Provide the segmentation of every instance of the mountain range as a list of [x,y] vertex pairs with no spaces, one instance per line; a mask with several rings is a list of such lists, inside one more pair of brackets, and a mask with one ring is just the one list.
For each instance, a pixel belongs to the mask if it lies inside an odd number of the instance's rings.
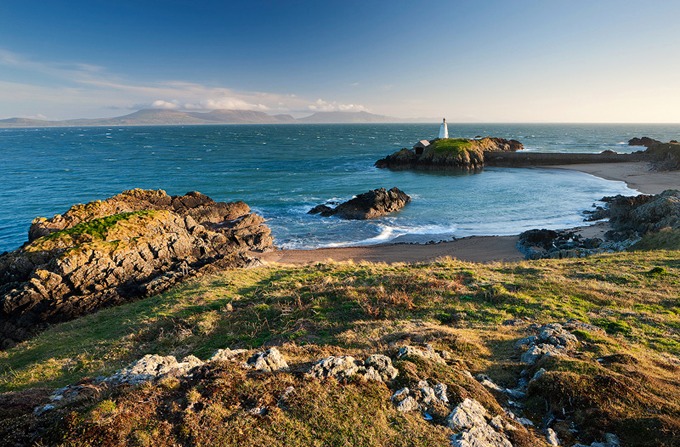
[[321,123],[325,124],[334,123],[389,123],[411,121],[398,118],[364,112],[317,112],[309,116],[296,119],[292,116],[287,114],[271,115],[260,111],[219,109],[206,112],[198,112],[158,109],[143,109],[127,115],[109,118],[79,119],[56,121],[21,118],[12,118],[0,120],[0,128],[41,127],[103,126],[167,125],[233,124],[310,124]]

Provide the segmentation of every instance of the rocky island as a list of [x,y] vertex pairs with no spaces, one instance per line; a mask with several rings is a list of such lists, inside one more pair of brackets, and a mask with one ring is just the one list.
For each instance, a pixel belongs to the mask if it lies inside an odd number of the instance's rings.
[[485,137],[477,139],[451,138],[440,138],[430,141],[424,140],[416,144],[413,149],[404,148],[376,162],[375,166],[379,168],[402,169],[448,169],[469,170],[473,171],[482,169],[485,163],[485,154],[492,152],[515,152],[523,149],[523,144],[516,140],[508,140],[500,138]]
[[0,256],[0,343],[3,349],[29,337],[49,324],[72,319],[99,309],[161,292],[184,278],[192,276],[212,265],[223,267],[242,267],[254,262],[246,253],[251,250],[267,250],[273,248],[269,229],[261,217],[251,212],[244,202],[227,203],[214,201],[203,194],[192,192],[182,196],[170,196],[163,191],[135,190],[127,191],[105,200],[72,207],[62,215],[35,219],[29,230],[29,241],[18,250]]
[[311,209],[307,214],[319,214],[324,217],[337,216],[344,219],[357,220],[362,220],[376,218],[400,210],[411,201],[410,197],[402,191],[395,187],[389,190],[383,188],[372,190],[357,196],[332,208],[325,204],[318,205]]
[[399,170],[409,169],[426,170],[459,170],[477,172],[486,166],[511,167],[544,166],[603,163],[650,162],[655,170],[675,170],[680,168],[680,144],[675,140],[665,143],[648,137],[634,138],[629,141],[630,146],[646,146],[647,150],[621,154],[608,150],[598,153],[563,153],[523,152],[524,147],[522,143],[516,140],[508,140],[501,138],[486,137],[473,139],[457,138],[440,138],[432,140],[421,140],[411,149],[404,148],[376,162],[375,167]]

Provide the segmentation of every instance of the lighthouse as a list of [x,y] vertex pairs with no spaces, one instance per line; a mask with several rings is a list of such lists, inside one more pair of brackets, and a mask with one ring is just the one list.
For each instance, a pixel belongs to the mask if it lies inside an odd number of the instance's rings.
[[448,129],[446,121],[445,117],[440,127],[438,138],[441,139],[445,139],[449,138],[448,133]]

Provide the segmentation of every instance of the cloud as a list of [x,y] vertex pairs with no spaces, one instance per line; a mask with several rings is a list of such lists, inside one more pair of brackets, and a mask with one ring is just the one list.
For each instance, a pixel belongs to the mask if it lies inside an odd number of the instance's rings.
[[334,102],[329,102],[319,98],[316,102],[307,106],[309,110],[317,112],[342,111],[367,111],[368,109],[364,106],[360,104],[344,104],[333,101]]
[[166,109],[170,110],[177,109],[181,108],[177,101],[176,101],[155,100],[150,104],[150,108],[162,109]]
[[[8,67],[8,73],[17,80],[7,79],[0,81],[0,95],[3,99],[0,109],[0,115],[13,116],[19,112],[29,115],[47,113],[43,108],[49,102],[49,113],[63,118],[94,117],[109,113],[113,110],[138,110],[144,108],[156,108],[172,110],[189,110],[206,111],[218,109],[251,110],[273,113],[302,113],[312,111],[364,111],[366,107],[359,104],[348,104],[320,99],[314,102],[294,94],[254,91],[241,91],[221,86],[213,86],[178,80],[169,80],[154,82],[137,82],[109,72],[106,68],[82,62],[53,62],[37,61],[0,48],[0,68]],[[20,85],[19,89],[8,87],[13,83]]]

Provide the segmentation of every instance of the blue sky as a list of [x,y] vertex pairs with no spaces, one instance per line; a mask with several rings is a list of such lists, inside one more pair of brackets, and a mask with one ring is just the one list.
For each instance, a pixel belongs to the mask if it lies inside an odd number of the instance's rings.
[[520,122],[680,122],[680,35],[673,25],[680,12],[680,1],[553,1],[549,0],[463,1],[255,1],[101,1],[25,0],[0,3],[0,118],[19,116],[59,119],[121,115],[149,106],[202,111],[218,108],[248,109],[302,116],[316,111],[361,110],[401,117],[446,117],[451,121]]

